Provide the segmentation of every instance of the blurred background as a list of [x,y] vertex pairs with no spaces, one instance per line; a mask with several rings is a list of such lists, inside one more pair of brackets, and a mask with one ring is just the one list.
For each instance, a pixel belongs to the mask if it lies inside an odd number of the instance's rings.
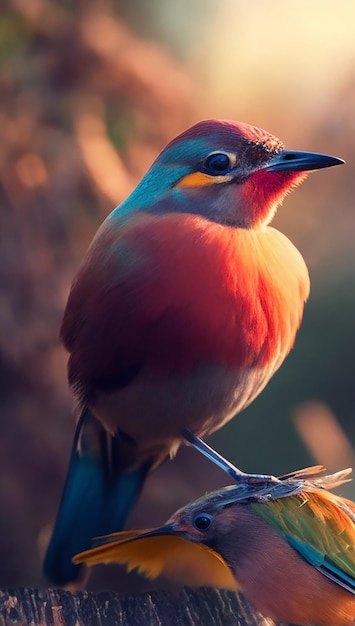
[[[294,351],[263,393],[245,413],[209,439],[211,444],[243,469],[278,474],[313,463],[324,463],[331,471],[355,464],[355,286],[354,282],[355,184],[355,44],[354,35],[355,5],[347,0],[301,0],[292,4],[276,0],[178,0],[82,0],[5,0],[0,11],[0,386],[0,586],[42,585],[41,561],[60,498],[74,431],[72,400],[66,384],[66,356],[58,340],[58,331],[71,280],[89,243],[103,218],[129,193],[167,141],[200,119],[211,117],[237,119],[265,128],[282,139],[288,148],[326,152],[346,159],[347,166],[311,174],[306,183],[287,199],[273,223],[296,243],[311,270],[312,292]],[[162,524],[178,506],[228,482],[222,473],[187,447],[150,477],[129,525],[134,527]],[[92,579],[91,588],[140,588],[137,577],[115,579],[111,569],[101,568]],[[354,488],[350,483],[340,493],[355,498]]]

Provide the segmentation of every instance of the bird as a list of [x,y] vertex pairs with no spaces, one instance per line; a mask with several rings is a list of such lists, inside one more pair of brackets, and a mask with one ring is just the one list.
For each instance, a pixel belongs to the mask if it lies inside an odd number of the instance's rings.
[[82,579],[83,571],[72,563],[72,556],[90,546],[91,537],[123,529],[148,474],[167,457],[173,457],[184,439],[184,429],[200,438],[215,431],[251,403],[268,382],[292,348],[309,292],[309,274],[301,254],[283,234],[268,225],[287,192],[303,181],[309,171],[342,164],[342,159],[322,154],[286,150],[280,140],[265,131],[245,123],[207,119],[186,130],[167,145],[131,194],[108,215],[96,234],[72,283],[61,327],[61,339],[68,354],[68,380],[75,399],[78,419],[64,491],[44,562],[43,572],[50,583],[63,586]]
[[331,475],[319,477],[322,467],[316,466],[282,476],[278,482],[241,483],[223,488],[211,493],[180,509],[160,528],[119,532],[100,539],[101,544],[73,557],[76,563],[85,562],[90,566],[100,563],[125,563],[129,571],[137,568],[140,573],[151,579],[163,576],[176,583],[193,587],[208,586],[241,591],[254,607],[264,615],[278,621],[300,625],[333,626],[349,626],[355,624],[355,503],[332,493],[328,490],[347,481],[351,470],[344,470]]

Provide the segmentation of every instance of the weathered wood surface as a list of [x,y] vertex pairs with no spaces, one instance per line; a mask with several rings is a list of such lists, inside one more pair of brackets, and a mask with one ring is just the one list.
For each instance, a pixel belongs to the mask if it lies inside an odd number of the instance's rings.
[[155,626],[274,626],[274,621],[264,618],[253,609],[242,596],[236,593],[206,588],[196,590],[181,588],[136,594],[119,594],[111,592],[98,593],[80,592],[73,593],[59,589],[48,589],[42,590],[26,588],[0,590],[0,626]]

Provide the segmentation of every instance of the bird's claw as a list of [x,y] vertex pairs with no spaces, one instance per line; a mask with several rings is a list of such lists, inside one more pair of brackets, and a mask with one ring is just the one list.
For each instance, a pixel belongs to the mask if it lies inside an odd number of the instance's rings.
[[197,436],[187,429],[182,430],[183,438],[197,450],[230,476],[236,484],[264,485],[278,483],[281,480],[272,475],[262,474],[249,474],[242,471],[231,463]]

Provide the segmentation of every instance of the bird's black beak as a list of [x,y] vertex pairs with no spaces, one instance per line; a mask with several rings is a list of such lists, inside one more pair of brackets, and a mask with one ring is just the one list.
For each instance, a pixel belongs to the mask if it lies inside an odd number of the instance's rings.
[[[172,535],[176,534],[176,530],[177,526],[175,522],[171,522],[166,524],[165,525],[151,530],[141,534],[139,538],[143,538],[148,537],[166,535]],[[138,538],[137,536],[135,539]]]
[[324,154],[308,152],[283,150],[269,161],[265,166],[265,171],[302,171],[315,170],[330,167],[337,165],[343,164],[346,162],[339,158]]

